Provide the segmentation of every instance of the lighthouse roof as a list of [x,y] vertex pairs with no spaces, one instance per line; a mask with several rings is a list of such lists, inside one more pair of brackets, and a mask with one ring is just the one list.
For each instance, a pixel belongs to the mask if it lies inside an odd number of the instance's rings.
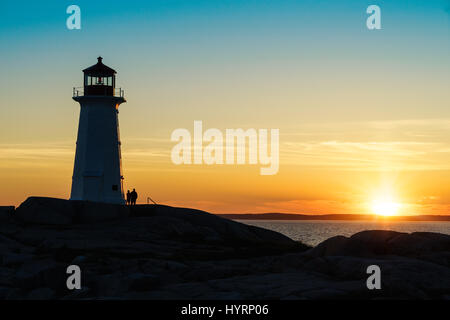
[[107,66],[102,63],[102,57],[98,57],[98,61],[96,64],[89,67],[83,70],[84,73],[88,75],[97,76],[111,76],[117,73],[116,72],[115,70]]

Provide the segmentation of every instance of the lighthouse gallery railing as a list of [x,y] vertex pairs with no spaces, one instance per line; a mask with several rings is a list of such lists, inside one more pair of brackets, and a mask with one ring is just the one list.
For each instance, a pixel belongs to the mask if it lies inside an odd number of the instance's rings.
[[[85,96],[84,91],[84,87],[73,87],[73,97],[76,97]],[[124,90],[120,88],[114,88],[113,91],[113,96],[118,97],[124,97]],[[105,96],[109,95],[107,90],[108,90],[106,86],[105,87]],[[111,90],[110,87],[109,90]]]

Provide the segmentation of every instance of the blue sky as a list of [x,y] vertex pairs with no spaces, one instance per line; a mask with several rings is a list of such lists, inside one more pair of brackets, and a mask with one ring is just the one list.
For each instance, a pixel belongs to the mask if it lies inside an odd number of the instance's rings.
[[[269,87],[282,93],[285,87],[314,85],[323,87],[325,91],[346,90],[365,81],[371,95],[384,94],[385,90],[397,86],[402,87],[405,81],[413,81],[410,87],[433,86],[427,97],[443,90],[449,81],[450,31],[449,1],[317,1],[267,0],[187,1],[78,1],[72,2],[56,1],[2,1],[0,25],[0,38],[4,46],[0,53],[0,66],[6,76],[0,77],[0,88],[8,95],[16,94],[20,86],[26,87],[29,94],[45,93],[54,95],[54,101],[62,101],[72,88],[81,84],[80,70],[94,63],[98,55],[104,56],[104,62],[119,70],[118,84],[124,87],[135,101],[142,101],[147,92],[192,92],[192,100],[200,101],[198,94],[204,84],[204,91],[213,92],[225,87],[252,95]],[[377,3],[382,13],[382,30],[370,31],[365,27],[367,5]],[[400,108],[398,114],[390,107],[386,110],[377,113],[378,108],[367,108],[362,114],[359,107],[354,113],[355,117],[390,118],[404,118],[406,109]],[[71,4],[79,4],[82,14],[82,30],[66,30],[66,7]],[[411,117],[435,117],[449,114],[448,108],[441,102],[432,108],[414,107],[410,113]],[[29,109],[29,105],[11,100],[22,113]],[[45,110],[57,112],[56,106],[46,105]],[[141,113],[147,110],[140,103]],[[200,107],[199,112],[206,113],[205,109]],[[217,99],[225,99],[218,93]],[[339,88],[343,84],[348,87]]]
[[[82,1],[74,2],[82,8],[82,31],[70,31],[65,28],[66,9],[72,2],[56,1],[35,1],[25,4],[15,1],[2,2],[0,26],[0,36],[12,50],[2,50],[2,55],[15,55],[17,50],[30,48],[27,43],[37,50],[47,48],[52,50],[51,54],[62,53],[58,44],[62,44],[74,54],[103,51],[120,45],[122,50],[132,50],[133,54],[157,52],[166,49],[176,50],[182,48],[185,55],[191,54],[202,57],[207,55],[235,54],[240,57],[253,56],[255,48],[262,52],[289,55],[290,50],[294,56],[297,50],[327,57],[330,49],[336,50],[335,55],[356,56],[361,53],[380,53],[390,49],[392,56],[397,53],[386,39],[401,40],[400,45],[405,51],[411,50],[414,41],[424,41],[426,46],[439,46],[448,50],[449,22],[449,1],[379,1],[375,3],[381,7],[383,31],[370,33],[365,27],[365,8],[374,1],[289,1],[285,0],[271,1],[259,0],[229,1],[165,1]],[[362,52],[360,48],[368,48],[367,52]],[[424,50],[423,45],[415,49]],[[439,51],[434,51],[439,58]]]

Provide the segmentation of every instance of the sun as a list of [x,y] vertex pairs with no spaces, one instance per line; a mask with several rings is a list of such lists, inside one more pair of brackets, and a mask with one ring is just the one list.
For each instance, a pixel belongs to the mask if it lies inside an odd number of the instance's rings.
[[371,210],[372,208],[373,213],[383,216],[396,216],[401,206],[401,204],[391,201],[393,200],[387,199],[377,199],[372,202]]

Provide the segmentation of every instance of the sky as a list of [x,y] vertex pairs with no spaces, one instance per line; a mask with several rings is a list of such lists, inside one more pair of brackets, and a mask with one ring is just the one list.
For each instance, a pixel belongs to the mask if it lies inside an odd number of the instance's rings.
[[[196,208],[218,213],[284,212],[313,214],[373,212],[373,203],[382,198],[399,204],[398,214],[450,214],[450,1],[293,1],[287,0],[167,1],[46,1],[20,2],[6,0],[0,9],[0,92],[2,97],[0,111],[0,205],[18,205],[30,195],[69,198],[80,107],[72,98],[72,88],[82,85],[82,69],[94,64],[100,54],[104,63],[117,71],[117,86],[124,89],[127,103],[121,105],[119,115],[125,189],[136,188],[141,204],[150,197],[159,203]],[[186,128],[192,132],[194,120],[202,120],[204,128],[280,129],[280,161],[278,174],[269,176],[259,175],[259,165],[175,165],[171,160],[171,151],[175,143],[169,139],[176,128]],[[74,3],[81,8],[81,30],[68,30],[66,8]],[[381,30],[368,30],[366,8],[373,3],[381,8]]]

